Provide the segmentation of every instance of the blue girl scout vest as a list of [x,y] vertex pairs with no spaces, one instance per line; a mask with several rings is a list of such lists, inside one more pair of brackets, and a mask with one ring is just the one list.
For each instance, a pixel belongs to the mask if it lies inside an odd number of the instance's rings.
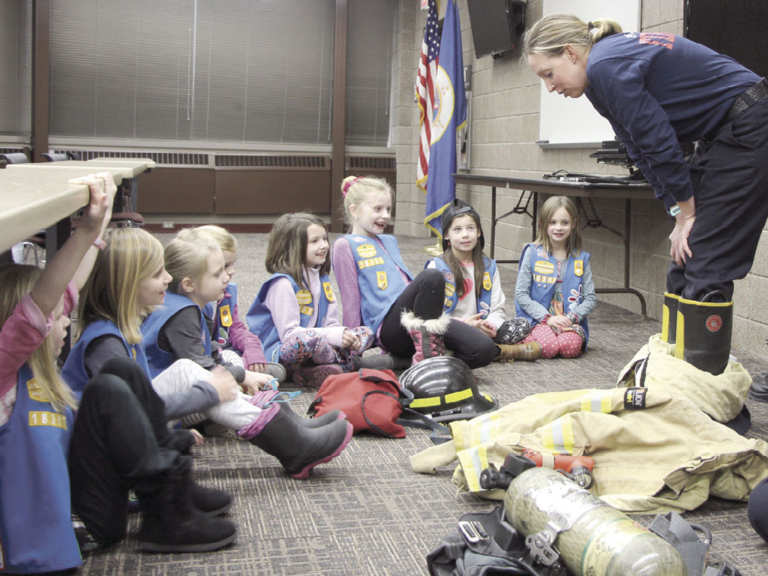
[[217,303],[215,311],[213,303],[207,303],[204,308],[204,314],[214,320],[214,330],[211,338],[223,347],[229,345],[229,332],[233,322],[233,316],[234,310],[237,304],[237,292],[238,288],[236,283],[229,283],[226,289],[224,298]]
[[212,351],[210,334],[201,308],[190,299],[185,296],[167,292],[163,305],[150,314],[144,322],[141,329],[144,340],[146,356],[150,371],[150,378],[153,379],[174,363],[177,359],[172,353],[162,350],[158,345],[159,332],[172,316],[183,309],[194,306],[198,309],[200,317],[201,343],[205,355],[211,355]]
[[[529,257],[532,275],[530,298],[548,309],[555,291],[555,287],[557,279],[557,261],[539,245],[527,243],[519,260]],[[570,254],[565,265],[565,272],[562,285],[563,305],[565,313],[570,311],[583,302],[583,292],[582,279],[585,268],[590,258],[590,254],[586,252],[581,252],[575,256]],[[540,323],[531,317],[516,303],[516,315],[526,318],[533,326]],[[585,347],[589,336],[588,322],[584,317],[579,323],[586,335]]]
[[61,373],[63,378],[74,392],[78,400],[81,398],[83,390],[89,378],[85,368],[85,354],[88,347],[93,340],[105,335],[114,335],[121,339],[125,348],[127,357],[131,358],[138,362],[148,377],[150,372],[144,348],[141,344],[129,344],[115,324],[108,320],[99,320],[89,324],[72,349],[65,362]]
[[[275,325],[270,311],[263,305],[272,282],[280,278],[287,278],[290,282],[298,302],[300,313],[300,326],[307,328],[314,309],[312,295],[309,290],[299,286],[291,276],[283,273],[276,273],[265,282],[261,287],[258,294],[246,316],[249,330],[258,336],[261,341],[267,361],[278,362],[281,343],[278,331]],[[320,279],[323,290],[321,291],[320,300],[317,304],[317,326],[322,326],[329,305],[334,299],[330,278],[324,274]]]
[[[456,307],[458,300],[456,293],[456,288],[454,275],[449,265],[444,261],[442,257],[437,257],[427,262],[424,268],[428,267],[430,262],[434,262],[436,269],[440,270],[443,274],[446,282],[445,289],[444,312],[450,315]],[[484,309],[487,313],[490,309],[493,284],[492,279],[496,273],[497,266],[495,260],[484,257],[484,271],[477,312],[482,312]],[[486,305],[481,307],[482,304]]]
[[71,519],[71,500],[67,456],[74,419],[72,410],[67,407],[64,413],[54,411],[48,396],[36,382],[29,367],[25,365],[17,375],[17,399],[9,421],[0,428],[0,573],[35,573],[64,570],[79,566],[82,562]]
[[413,276],[402,260],[396,238],[390,235],[378,235],[377,239],[383,244],[385,251],[380,250],[377,243],[373,239],[357,235],[345,235],[344,238],[348,241],[357,266],[361,305],[361,316],[363,325],[369,327],[376,335],[385,316],[397,298],[407,286],[400,272],[405,273],[409,280],[413,280]]

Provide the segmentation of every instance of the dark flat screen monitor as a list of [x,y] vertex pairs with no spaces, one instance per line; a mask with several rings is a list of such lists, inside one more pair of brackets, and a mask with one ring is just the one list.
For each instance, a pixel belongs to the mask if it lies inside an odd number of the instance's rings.
[[515,47],[519,35],[523,30],[525,3],[521,0],[468,0],[467,4],[474,44],[476,57],[480,58],[484,56],[500,54]]
[[768,20],[768,0],[686,0],[684,21],[685,37],[732,58],[762,77],[768,77],[768,34],[763,26]]

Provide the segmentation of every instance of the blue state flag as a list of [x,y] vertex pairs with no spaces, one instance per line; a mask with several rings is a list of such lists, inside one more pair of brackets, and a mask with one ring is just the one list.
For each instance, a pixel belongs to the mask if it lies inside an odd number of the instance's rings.
[[453,175],[456,171],[457,163],[456,139],[458,131],[466,125],[466,100],[463,73],[463,57],[460,24],[456,0],[448,0],[442,34],[435,92],[438,105],[434,112],[426,194],[426,207],[424,224],[442,238],[440,219],[443,212],[455,197],[455,181]]

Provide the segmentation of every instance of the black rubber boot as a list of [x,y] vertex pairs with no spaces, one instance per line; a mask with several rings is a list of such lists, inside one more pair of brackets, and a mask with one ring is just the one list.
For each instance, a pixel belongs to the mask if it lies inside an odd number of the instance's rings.
[[190,476],[192,461],[189,456],[180,456],[171,470],[157,477],[142,479],[135,485],[143,514],[138,536],[140,550],[150,552],[205,552],[219,549],[233,542],[236,536],[236,528],[231,522],[217,518],[209,518],[193,507],[191,492],[192,482]]
[[346,415],[341,411],[337,409],[332,410],[325,414],[319,417],[310,419],[302,417],[294,412],[292,408],[288,402],[279,403],[283,409],[282,411],[300,425],[309,428],[320,428],[341,419],[346,419]]
[[[715,375],[722,374],[728,363],[730,354],[733,313],[733,302],[693,301],[681,297],[678,304],[676,335],[675,357],[683,359],[697,368]],[[725,294],[719,291],[707,295],[704,299],[724,298]]]
[[280,402],[269,421],[264,424],[256,420],[250,427],[239,432],[242,437],[278,459],[291,477],[299,479],[307,478],[311,469],[315,466],[329,461],[340,454],[349,442],[353,432],[352,424],[343,419],[338,419],[320,428],[308,428],[296,421]]
[[661,339],[669,344],[674,344],[676,340],[677,313],[680,296],[666,292],[664,294]]
[[355,370],[365,369],[384,370],[404,370],[409,368],[412,364],[411,358],[407,358],[386,354],[371,354],[364,356],[359,356],[354,358]]

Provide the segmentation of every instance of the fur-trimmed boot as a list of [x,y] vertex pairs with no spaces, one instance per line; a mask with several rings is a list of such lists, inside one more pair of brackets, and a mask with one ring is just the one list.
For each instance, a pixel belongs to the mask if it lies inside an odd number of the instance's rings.
[[282,403],[274,403],[265,408],[258,418],[238,432],[241,437],[277,458],[291,477],[298,479],[307,478],[311,469],[315,466],[329,461],[339,455],[349,442],[353,433],[353,426],[344,419],[338,419],[324,426],[313,428],[302,425],[284,408]]
[[428,358],[445,355],[446,351],[444,339],[444,335],[448,328],[451,320],[450,315],[442,314],[439,318],[424,320],[416,316],[413,312],[403,311],[401,318],[401,325],[407,330],[415,345],[415,353],[412,359],[412,366]]
[[140,550],[150,552],[204,552],[216,550],[230,544],[236,537],[236,528],[232,523],[224,519],[207,517],[193,506],[191,493],[192,485],[191,475],[192,459],[188,456],[180,456],[173,467],[165,473],[153,478],[146,478],[139,481],[136,486],[136,492],[139,497],[140,507],[143,513],[138,538]]
[[540,344],[534,341],[530,342],[512,345],[496,344],[500,351],[499,355],[493,361],[502,362],[513,362],[514,360],[529,361],[534,361],[541,357],[542,351]]

